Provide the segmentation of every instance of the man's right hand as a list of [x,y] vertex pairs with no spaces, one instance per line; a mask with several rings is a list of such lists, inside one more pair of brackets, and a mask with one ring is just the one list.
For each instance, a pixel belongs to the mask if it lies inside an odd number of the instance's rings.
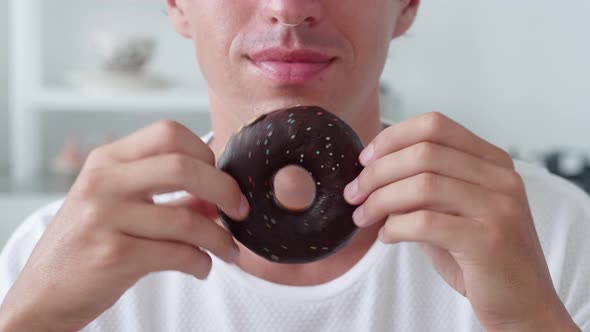
[[[216,204],[228,215],[241,220],[248,214],[249,207],[235,180],[215,167],[214,154],[204,142],[185,127],[170,121],[163,121],[134,133],[120,140],[98,148],[91,153],[61,208],[39,241],[20,275],[0,307],[0,325],[15,330],[77,330],[83,328],[115,303],[127,289],[148,273],[165,270],[177,270],[204,280],[211,269],[211,257],[202,248],[231,263],[238,255],[238,248],[230,234],[212,220],[217,216]],[[181,201],[155,205],[152,195],[184,190],[190,194]]]

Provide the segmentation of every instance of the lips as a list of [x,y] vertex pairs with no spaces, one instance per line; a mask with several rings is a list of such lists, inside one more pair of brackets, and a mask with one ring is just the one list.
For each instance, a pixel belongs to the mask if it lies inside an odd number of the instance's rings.
[[317,51],[300,49],[296,50],[279,48],[274,48],[270,49],[266,49],[248,56],[249,60],[254,66],[259,74],[266,78],[281,84],[299,84],[308,82],[317,79],[331,66],[335,59],[335,57]]

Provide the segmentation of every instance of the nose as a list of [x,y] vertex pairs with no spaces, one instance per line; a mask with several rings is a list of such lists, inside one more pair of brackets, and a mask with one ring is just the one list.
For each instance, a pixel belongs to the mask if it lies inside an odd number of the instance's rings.
[[267,0],[264,9],[265,18],[272,24],[279,24],[287,26],[298,26],[302,24],[311,25],[317,24],[320,21],[323,14],[323,9],[321,3],[322,0]]

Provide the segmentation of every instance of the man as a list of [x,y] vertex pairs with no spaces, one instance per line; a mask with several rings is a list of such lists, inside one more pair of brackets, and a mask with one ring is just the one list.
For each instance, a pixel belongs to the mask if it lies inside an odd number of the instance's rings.
[[[390,40],[403,34],[411,26],[419,5],[419,0],[166,0],[168,13],[178,32],[194,42],[198,61],[209,84],[213,136],[202,140],[175,122],[161,122],[93,151],[66,199],[39,211],[19,228],[3,252],[1,326],[3,331],[74,330],[242,331],[473,331],[577,331],[590,328],[590,264],[581,256],[590,249],[590,202],[576,187],[532,166],[513,162],[507,153],[481,139],[439,113],[430,113],[381,130],[377,89]],[[343,192],[348,202],[358,206],[353,219],[362,228],[342,250],[319,262],[297,265],[269,263],[236,242],[218,221],[215,204],[234,218],[243,219],[249,212],[248,202],[230,176],[214,168],[214,162],[231,134],[256,115],[292,105],[319,105],[336,113],[353,127],[367,146],[359,158],[365,170]],[[188,192],[160,196],[154,194]]]

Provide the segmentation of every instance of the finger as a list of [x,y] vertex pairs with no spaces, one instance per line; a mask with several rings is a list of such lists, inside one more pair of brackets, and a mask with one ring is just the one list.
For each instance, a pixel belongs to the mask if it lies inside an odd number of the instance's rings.
[[157,204],[163,206],[179,208],[186,208],[196,213],[198,213],[210,219],[215,219],[219,217],[219,213],[216,206],[191,194],[187,194],[175,200]]
[[134,259],[129,263],[135,265],[135,269],[139,271],[144,275],[151,272],[166,271],[174,270],[192,275],[199,279],[206,279],[212,267],[212,261],[209,255],[198,248],[186,244],[168,241],[158,241],[146,239],[136,239],[135,252]]
[[431,173],[423,173],[416,176],[399,181],[386,186],[372,193],[362,205],[357,208],[353,214],[354,221],[360,227],[366,227],[386,218],[390,214],[404,213],[424,209],[472,218],[482,218],[493,213],[497,206],[504,203],[499,194],[473,184]]
[[387,155],[375,161],[364,168],[357,178],[345,188],[344,196],[350,204],[359,204],[365,200],[370,193],[388,184],[422,173],[429,172],[457,179],[474,184],[480,185],[494,191],[510,194],[522,193],[524,188],[521,177],[513,170],[501,167],[477,157],[459,150],[430,142],[422,142]]
[[229,215],[239,220],[244,218],[248,215],[249,207],[247,199],[241,191],[238,184],[232,177],[210,165],[199,160],[179,154],[166,154],[152,157],[120,165],[112,169],[113,176],[121,180],[118,184],[119,190],[124,194],[134,196],[139,195],[147,199],[157,194],[178,191],[186,191],[198,198],[214,204],[218,206]]
[[379,239],[385,243],[414,242],[420,242],[427,243],[455,252],[463,252],[476,247],[475,244],[484,232],[484,224],[471,219],[459,216],[455,216],[428,210],[421,210],[405,214],[393,215],[389,216],[379,233]]
[[137,160],[156,155],[174,153],[187,155],[203,161],[208,164],[214,165],[215,161],[214,155],[210,148],[196,135],[191,130],[180,124],[174,121],[165,120],[167,121],[161,121],[139,130],[121,139],[103,146],[94,151],[94,159],[99,160],[108,159],[119,162],[128,162]]
[[368,165],[372,162],[388,154],[425,141],[435,143],[457,149],[492,162],[501,167],[514,169],[513,161],[510,155],[500,148],[493,145],[474,134],[458,123],[439,113],[430,113],[407,120],[392,126],[382,131],[362,152],[359,159],[364,166]]
[[144,204],[138,204],[137,208],[130,208],[128,214],[119,219],[117,228],[125,234],[135,237],[154,240],[181,242],[192,246],[206,249],[227,262],[233,262],[238,254],[239,250],[230,233],[209,219],[188,209],[159,206]]

